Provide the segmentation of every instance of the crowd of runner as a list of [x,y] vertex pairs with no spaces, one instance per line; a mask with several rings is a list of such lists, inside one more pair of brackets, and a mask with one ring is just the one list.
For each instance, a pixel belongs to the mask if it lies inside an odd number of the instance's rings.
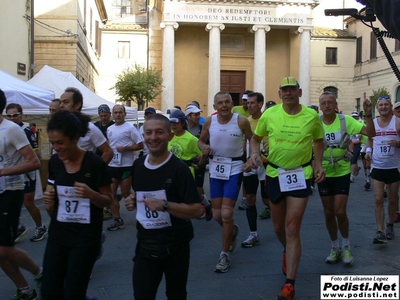
[[[299,102],[303,89],[294,77],[284,77],[277,91],[281,102],[265,101],[261,92],[245,91],[240,105],[234,107],[231,94],[221,91],[214,96],[215,114],[203,119],[199,103],[195,101],[189,102],[184,109],[174,107],[167,118],[150,107],[146,108],[144,125],[139,129],[127,121],[125,106],[118,104],[111,108],[102,103],[98,109],[100,120],[94,124],[81,111],[84,101],[79,89],[69,88],[49,105],[51,117],[47,125],[47,134],[53,151],[49,163],[48,179],[43,199],[51,221],[47,229],[34,202],[35,171],[40,167],[37,142],[34,134],[22,121],[23,109],[17,104],[7,103],[4,93],[0,90],[0,111],[6,113],[6,118],[0,117],[1,140],[0,155],[0,266],[18,288],[13,300],[55,299],[84,300],[94,264],[102,255],[102,248],[107,246],[102,223],[111,219],[111,223],[105,226],[110,233],[126,227],[119,208],[122,197],[128,211],[136,210],[137,237],[132,280],[134,299],[155,299],[163,274],[166,281],[166,295],[168,299],[185,299],[190,261],[190,241],[195,237],[191,218],[215,220],[222,230],[221,251],[214,267],[216,273],[227,273],[232,265],[230,254],[236,247],[239,228],[234,219],[236,205],[246,213],[249,235],[240,243],[245,249],[261,244],[256,219],[272,219],[273,229],[282,247],[282,271],[286,278],[276,300],[294,300],[296,277],[301,256],[301,225],[309,196],[317,185],[324,213],[327,232],[332,244],[325,263],[333,264],[342,260],[345,265],[352,265],[355,259],[349,236],[349,219],[346,209],[351,184],[359,174],[358,157],[361,156],[365,180],[364,190],[373,189],[377,230],[372,240],[373,244],[385,244],[394,237],[393,223],[400,221],[398,201],[400,154],[400,104],[393,105],[387,96],[379,97],[376,106],[380,117],[372,118],[373,104],[365,97],[362,111],[346,115],[339,113],[335,94],[326,91],[319,96],[318,106],[307,107]],[[23,203],[35,222],[36,230],[30,241],[37,242],[47,238],[42,268],[14,244],[28,231],[18,220]],[[21,272],[21,268],[28,270],[37,282],[39,291],[29,285]],[[259,189],[265,210],[257,213],[256,202]],[[206,195],[203,186],[209,173],[210,195]],[[386,196],[389,204],[386,219],[383,202]]]

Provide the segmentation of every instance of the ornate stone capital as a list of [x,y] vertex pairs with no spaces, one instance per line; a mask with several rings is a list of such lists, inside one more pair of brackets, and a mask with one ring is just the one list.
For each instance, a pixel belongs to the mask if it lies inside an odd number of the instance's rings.
[[250,30],[250,32],[254,33],[259,30],[264,30],[266,33],[270,31],[271,29],[271,27],[267,25],[253,25]]
[[300,34],[304,32],[306,30],[310,31],[310,35],[313,31],[314,33],[314,27],[298,27],[297,30],[294,31],[295,34]]
[[220,31],[223,31],[225,29],[225,25],[220,23],[208,23],[205,28],[205,29],[207,32],[211,30],[214,27],[219,28]]
[[164,29],[168,26],[172,26],[174,30],[177,30],[179,26],[180,25],[176,22],[168,21],[164,21],[166,22],[161,22],[160,25],[161,28]]

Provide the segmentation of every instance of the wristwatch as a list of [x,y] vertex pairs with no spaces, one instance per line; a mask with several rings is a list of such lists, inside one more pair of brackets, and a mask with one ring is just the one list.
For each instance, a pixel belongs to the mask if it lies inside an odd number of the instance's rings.
[[163,203],[163,207],[162,211],[165,211],[163,212],[168,211],[169,207],[169,202],[168,201],[164,201]]

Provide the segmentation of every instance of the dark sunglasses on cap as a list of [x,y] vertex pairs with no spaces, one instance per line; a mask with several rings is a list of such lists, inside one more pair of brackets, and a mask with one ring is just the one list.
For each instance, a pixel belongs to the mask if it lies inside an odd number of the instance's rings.
[[21,114],[19,111],[18,113],[10,114],[6,114],[6,117],[9,118],[14,118],[20,115]]
[[378,96],[377,102],[379,102],[381,100],[386,100],[390,102],[391,100],[389,96],[380,96],[379,98]]
[[170,122],[173,123],[177,123],[181,122],[181,119],[177,118],[170,118]]

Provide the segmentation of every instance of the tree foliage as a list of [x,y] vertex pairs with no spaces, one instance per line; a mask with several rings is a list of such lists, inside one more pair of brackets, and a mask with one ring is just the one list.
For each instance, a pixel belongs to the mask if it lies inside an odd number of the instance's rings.
[[147,69],[137,64],[132,67],[128,67],[117,77],[117,81],[114,87],[116,93],[119,97],[116,101],[123,102],[135,102],[138,106],[138,110],[143,110],[145,105],[154,101],[154,99],[162,92],[162,80],[161,71],[151,67]]
[[387,96],[391,97],[391,96],[388,90],[384,87],[382,87],[377,90],[373,90],[373,93],[371,97],[370,95],[370,100],[373,105],[376,106],[378,98],[381,96]]

